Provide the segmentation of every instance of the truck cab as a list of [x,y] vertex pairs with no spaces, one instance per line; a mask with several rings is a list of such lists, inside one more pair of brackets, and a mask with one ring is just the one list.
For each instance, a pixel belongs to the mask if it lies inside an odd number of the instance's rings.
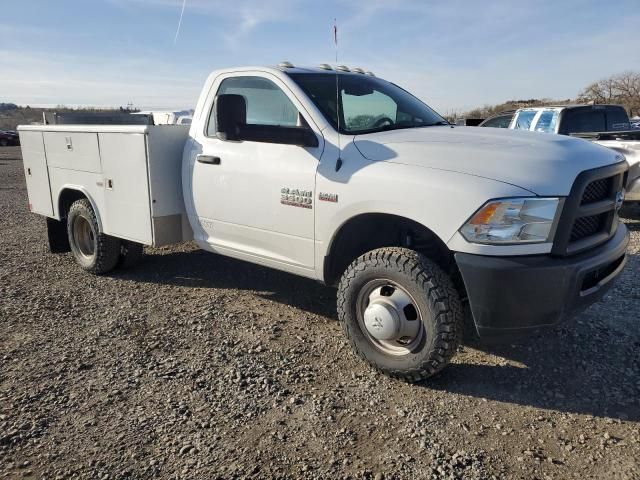
[[629,118],[624,108],[618,105],[569,105],[567,106],[557,106],[524,108],[517,110],[512,119],[509,128],[519,130],[527,130],[546,133],[553,133],[565,135],[576,135],[595,132],[603,133],[626,132],[631,129]]

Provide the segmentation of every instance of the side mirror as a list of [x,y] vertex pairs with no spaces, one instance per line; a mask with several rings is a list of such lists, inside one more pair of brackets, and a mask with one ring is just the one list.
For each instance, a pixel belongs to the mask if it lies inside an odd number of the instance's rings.
[[242,95],[232,94],[222,94],[217,97],[215,101],[216,125],[216,131],[219,138],[223,140],[240,140],[239,135],[240,130],[246,123],[246,103],[245,99]]

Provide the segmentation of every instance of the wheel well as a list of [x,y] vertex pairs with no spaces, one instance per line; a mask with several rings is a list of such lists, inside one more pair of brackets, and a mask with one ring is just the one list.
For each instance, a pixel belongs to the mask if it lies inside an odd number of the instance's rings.
[[82,191],[67,188],[62,191],[59,197],[58,204],[58,212],[60,216],[61,220],[65,219],[70,208],[73,203],[78,200],[83,199],[87,199],[86,195],[81,192]]
[[453,260],[453,255],[439,237],[425,226],[407,218],[389,214],[362,214],[351,219],[343,225],[336,234],[324,263],[324,280],[327,285],[335,285],[339,280],[341,275],[352,261],[368,251],[378,248],[394,246],[410,248],[426,255],[446,271],[450,270]]

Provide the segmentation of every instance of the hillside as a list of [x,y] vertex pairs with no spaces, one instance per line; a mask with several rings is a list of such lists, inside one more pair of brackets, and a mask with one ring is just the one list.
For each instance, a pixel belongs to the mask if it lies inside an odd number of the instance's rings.
[[62,106],[55,108],[33,108],[28,106],[24,107],[9,103],[0,103],[0,130],[16,130],[17,126],[23,124],[42,123],[43,115],[44,112],[60,112],[81,111],[104,112],[121,112],[127,110],[122,108],[118,109],[70,108]]

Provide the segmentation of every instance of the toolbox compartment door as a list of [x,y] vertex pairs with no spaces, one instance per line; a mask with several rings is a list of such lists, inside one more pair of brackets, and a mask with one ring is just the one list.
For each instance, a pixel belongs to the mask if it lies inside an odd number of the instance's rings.
[[95,173],[100,173],[101,169],[100,160],[100,153],[98,143],[98,133],[83,132],[45,131],[43,134],[47,155],[47,160],[49,168],[58,168]]
[[49,180],[49,175],[48,171],[42,132],[34,131],[20,131],[20,138],[29,203],[29,207],[32,212],[51,217],[53,216],[53,210]]
[[113,236],[149,245],[153,244],[147,162],[146,135],[141,133],[99,133],[100,153],[102,164],[105,208],[103,214],[103,224],[105,232]]

